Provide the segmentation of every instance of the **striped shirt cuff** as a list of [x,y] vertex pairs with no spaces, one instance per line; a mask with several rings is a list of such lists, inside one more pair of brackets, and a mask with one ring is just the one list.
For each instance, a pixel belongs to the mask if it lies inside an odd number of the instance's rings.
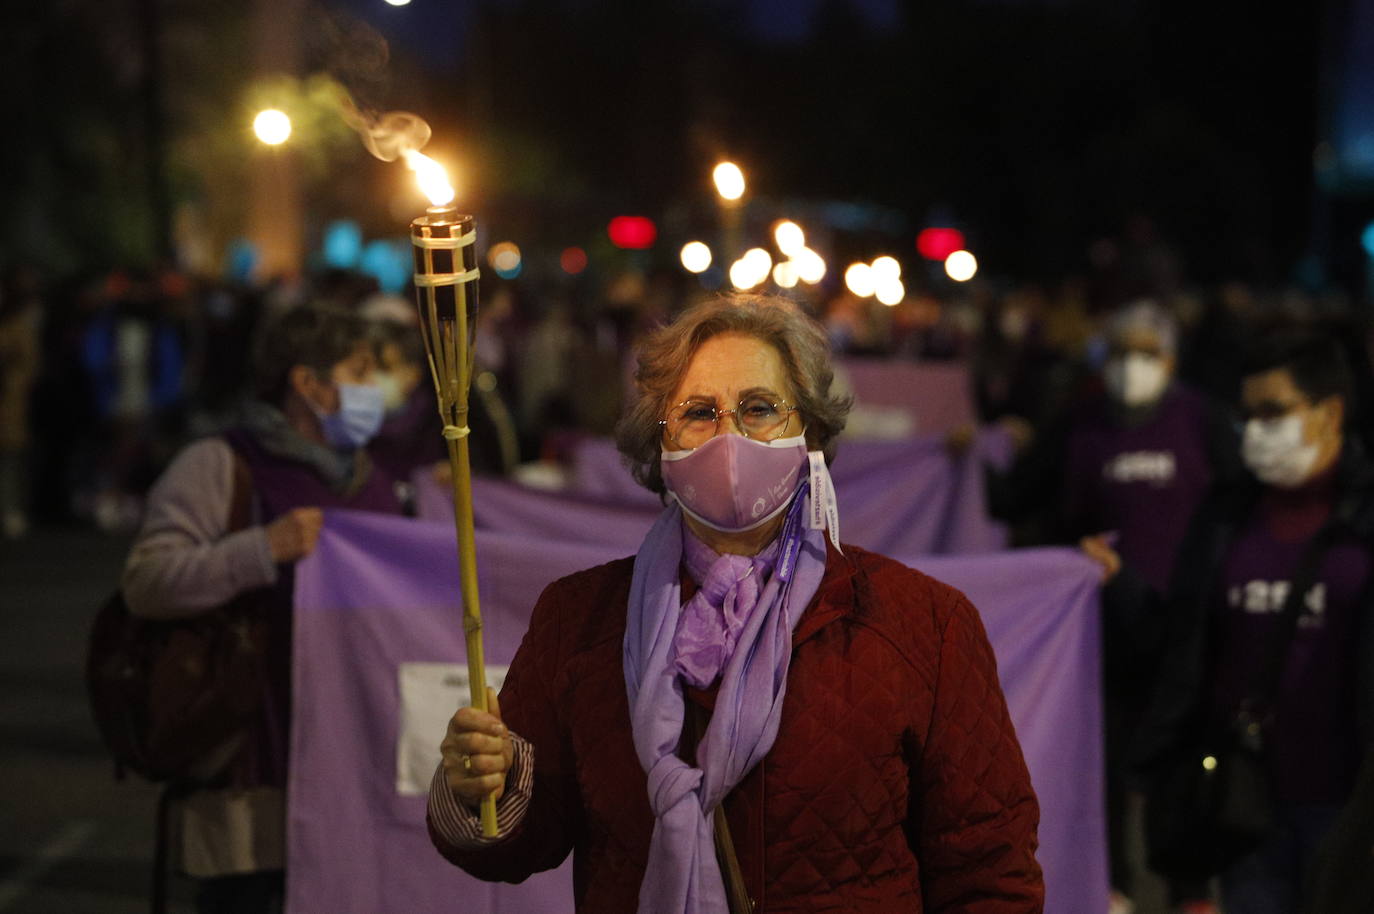
[[503,795],[497,802],[498,836],[489,838],[483,835],[480,814],[458,799],[448,787],[442,764],[438,767],[432,780],[428,803],[428,816],[437,835],[457,850],[472,850],[493,845],[509,837],[520,824],[528,808],[532,794],[534,750],[529,742],[511,732],[514,754]]

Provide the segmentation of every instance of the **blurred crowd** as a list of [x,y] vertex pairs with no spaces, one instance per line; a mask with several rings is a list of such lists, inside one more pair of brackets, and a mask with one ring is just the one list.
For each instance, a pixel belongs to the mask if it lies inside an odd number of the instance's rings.
[[[1216,682],[1253,681],[1266,702],[1298,701],[1300,718],[1326,731],[1276,730],[1276,759],[1298,744],[1327,746],[1274,777],[1324,787],[1281,797],[1286,809],[1321,810],[1318,835],[1329,832],[1355,779],[1349,707],[1315,718],[1305,710],[1352,690],[1361,662],[1343,648],[1343,619],[1357,618],[1363,584],[1374,572],[1354,511],[1374,502],[1362,475],[1371,398],[1370,324],[1342,293],[1224,283],[1204,288],[1190,284],[1167,246],[1139,240],[1095,244],[1089,270],[1054,281],[948,281],[908,274],[904,300],[890,307],[830,284],[798,289],[797,300],[824,325],[837,355],[966,365],[977,424],[947,431],[944,443],[958,457],[983,426],[1003,429],[1015,447],[1011,465],[985,468],[989,508],[1009,525],[1013,545],[1076,544],[1103,566],[1105,693],[1114,911],[1129,911],[1133,880],[1122,826],[1142,760],[1162,765],[1149,741],[1178,747],[1184,716],[1234,710]],[[440,424],[413,304],[362,274],[338,269],[256,285],[159,270],[120,270],[56,283],[30,267],[10,266],[0,278],[0,534],[22,538],[34,522],[76,522],[126,534],[140,526],[149,488],[185,444],[253,421],[253,353],[270,342],[263,330],[300,305],[320,306],[367,329],[367,384],[385,408],[366,451],[396,487],[404,511],[413,474],[446,467]],[[706,293],[695,276],[662,270],[618,273],[597,284],[486,278],[475,332],[477,367],[471,392],[472,461],[476,472],[557,486],[580,439],[611,435],[630,384],[635,339]],[[1320,683],[1264,685],[1274,675],[1253,661],[1277,635],[1247,628],[1287,612],[1286,593],[1302,574],[1297,548],[1338,521],[1345,524],[1322,547],[1352,550],[1331,578],[1298,626],[1311,650],[1335,652],[1315,667]],[[1207,876],[1160,860],[1180,909],[1213,910]],[[1283,867],[1261,863],[1227,890],[1267,898],[1294,888],[1297,876],[1275,889],[1271,877]],[[1209,629],[1220,593],[1240,615]],[[1206,500],[1236,479],[1237,501]],[[1158,706],[1173,676],[1176,708]],[[350,442],[346,407],[336,432]],[[303,354],[277,354],[282,366]],[[1289,339],[1277,349],[1256,342]]]
[[[325,304],[354,311],[373,321],[391,430],[373,446],[402,476],[423,460],[439,457],[422,349],[409,299],[380,292],[376,281],[360,273],[332,269],[296,279],[250,284],[163,270],[119,270],[55,282],[29,266],[11,266],[0,284],[0,529],[7,538],[22,536],[33,520],[89,522],[112,532],[137,527],[143,494],[181,444],[232,424],[248,393],[248,364],[255,333],[268,319],[300,303]],[[984,281],[956,284],[906,277],[908,295],[896,307],[823,286],[795,290],[806,307],[825,324],[837,354],[918,361],[951,360],[969,365],[980,421],[1003,424],[1033,457],[1035,440],[1055,439],[1077,408],[1102,392],[1101,371],[1109,354],[1106,318],[1121,304],[1148,296],[1179,323],[1177,377],[1221,405],[1235,402],[1243,341],[1276,325],[1323,326],[1347,344],[1360,389],[1369,387],[1366,323],[1341,293],[1259,288],[1237,281],[1206,288],[1188,286],[1168,249],[1101,242],[1092,249],[1093,268],[1057,281]],[[708,292],[681,270],[617,273],[593,288],[485,278],[477,334],[480,373],[473,387],[475,419],[491,432],[472,439],[479,472],[506,473],[535,460],[556,466],[579,435],[609,435],[619,414],[637,335]],[[1030,504],[1023,484],[1003,501],[1020,545],[1062,539],[1053,485],[1037,484]],[[1043,449],[1038,458],[1047,467],[1057,458]]]

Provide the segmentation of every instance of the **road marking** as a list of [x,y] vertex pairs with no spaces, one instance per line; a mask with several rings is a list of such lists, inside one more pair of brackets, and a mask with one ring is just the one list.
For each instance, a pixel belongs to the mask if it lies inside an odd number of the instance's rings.
[[29,893],[35,883],[49,871],[67,859],[73,856],[89,841],[96,831],[96,824],[89,820],[77,820],[67,824],[51,839],[0,883],[0,911],[5,911],[17,900]]

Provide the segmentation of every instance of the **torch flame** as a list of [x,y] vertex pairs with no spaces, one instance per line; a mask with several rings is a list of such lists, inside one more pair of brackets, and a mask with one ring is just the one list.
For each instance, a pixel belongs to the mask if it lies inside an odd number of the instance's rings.
[[407,166],[414,171],[421,189],[430,200],[433,206],[442,206],[451,202],[456,194],[448,179],[445,169],[435,160],[417,151],[405,150],[402,155]]

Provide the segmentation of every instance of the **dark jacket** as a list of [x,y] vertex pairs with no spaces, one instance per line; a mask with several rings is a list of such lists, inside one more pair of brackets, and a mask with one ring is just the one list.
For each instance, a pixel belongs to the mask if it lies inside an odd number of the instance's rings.
[[[763,911],[827,910],[1026,914],[1043,910],[1043,882],[1034,854],[1039,810],[997,679],[995,662],[977,612],[962,594],[916,571],[858,548],[845,545],[843,556],[831,548],[820,589],[798,624],[779,733],[771,751],[724,801],[748,893]],[[633,561],[626,559],[563,578],[544,591],[506,680],[500,701],[509,727],[534,745],[535,767],[530,807],[513,836],[490,848],[461,852],[430,831],[444,856],[479,878],[514,882],[558,865],[573,850],[576,910],[611,914],[636,910],[654,821],[646,796],[646,777],[633,748],[621,655]]]
[[[1160,644],[1159,671],[1150,704],[1131,753],[1134,768],[1146,778],[1207,723],[1210,674],[1216,659],[1222,614],[1216,592],[1229,547],[1251,517],[1263,489],[1252,477],[1214,487],[1194,516],[1180,549],[1168,597],[1161,602],[1147,594],[1136,602],[1133,615],[1124,622],[1140,637]],[[1374,548],[1374,467],[1357,443],[1348,439],[1337,469],[1337,500],[1328,523],[1338,526],[1343,533]],[[1361,602],[1357,654],[1359,685],[1357,708],[1362,746],[1374,739],[1374,594],[1368,586]]]

